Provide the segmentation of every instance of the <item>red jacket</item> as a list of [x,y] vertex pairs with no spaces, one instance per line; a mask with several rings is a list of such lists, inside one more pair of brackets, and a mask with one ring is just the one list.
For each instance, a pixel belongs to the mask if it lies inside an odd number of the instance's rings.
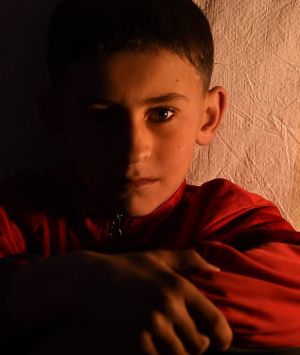
[[109,216],[104,213],[101,217],[93,215],[83,200],[75,202],[72,192],[72,182],[60,181],[50,178],[42,178],[33,174],[25,174],[2,185],[0,191],[0,282],[8,277],[10,268],[19,263],[29,262],[36,257],[48,257],[73,250],[86,249],[102,252],[115,253],[128,251],[154,249],[165,249],[169,250],[194,248],[208,261],[221,268],[221,272],[212,274],[209,278],[195,274],[189,278],[201,291],[221,309],[227,318],[234,332],[234,346],[252,348],[300,346],[300,233],[295,231],[289,223],[283,219],[275,206],[258,195],[250,193],[230,182],[223,179],[212,180],[199,187],[182,184],[172,197],[147,216],[139,217]]

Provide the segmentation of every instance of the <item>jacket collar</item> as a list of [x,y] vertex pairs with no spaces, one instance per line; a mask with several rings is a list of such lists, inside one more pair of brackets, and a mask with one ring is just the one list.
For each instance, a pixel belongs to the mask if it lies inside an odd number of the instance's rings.
[[[60,168],[52,172],[54,176],[69,192],[75,208],[80,216],[87,218],[97,224],[98,219],[112,220],[115,219],[117,215],[107,214],[105,207],[102,211],[98,209],[98,203],[93,200],[88,191],[84,191],[82,184],[75,170],[69,167],[67,168]],[[147,215],[136,217],[131,217],[123,216],[123,223],[130,226],[135,229],[144,224],[155,220],[157,223],[167,217],[177,205],[182,198],[186,187],[186,181],[184,180],[178,187],[177,189],[169,198]],[[96,214],[92,204],[97,205],[98,210]]]

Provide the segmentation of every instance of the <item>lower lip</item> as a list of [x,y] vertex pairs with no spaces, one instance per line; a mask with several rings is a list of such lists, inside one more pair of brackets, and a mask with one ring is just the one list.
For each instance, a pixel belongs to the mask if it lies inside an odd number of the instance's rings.
[[138,189],[152,185],[158,181],[158,179],[141,179],[136,181],[128,182],[127,187],[130,189]]

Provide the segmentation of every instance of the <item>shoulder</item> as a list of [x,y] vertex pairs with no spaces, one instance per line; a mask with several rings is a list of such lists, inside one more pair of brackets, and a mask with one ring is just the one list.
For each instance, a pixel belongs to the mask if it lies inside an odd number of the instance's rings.
[[215,204],[222,205],[229,207],[229,203],[231,211],[233,206],[236,208],[250,208],[266,206],[274,206],[271,202],[265,199],[261,196],[257,194],[250,192],[238,185],[226,179],[219,178],[206,182],[200,186],[192,185],[186,185],[186,194],[192,198],[199,200],[199,199],[203,200],[207,203],[211,203]]
[[282,217],[280,211],[273,203],[254,193],[249,192],[243,188],[225,179],[216,179],[199,186],[187,185],[186,190],[186,198],[194,211],[197,211],[198,217],[198,224],[202,234],[211,234],[224,232],[225,234],[229,234],[257,229],[268,230],[290,230],[294,228]]

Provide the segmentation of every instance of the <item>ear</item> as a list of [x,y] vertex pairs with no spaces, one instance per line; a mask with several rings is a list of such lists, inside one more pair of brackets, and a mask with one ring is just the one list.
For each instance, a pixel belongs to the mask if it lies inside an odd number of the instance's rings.
[[65,136],[63,131],[63,127],[62,112],[58,97],[52,90],[47,90],[38,97],[38,104],[39,112],[43,119],[46,125],[53,137],[56,142],[61,146],[65,146]]
[[218,86],[209,90],[206,94],[204,105],[204,111],[197,137],[197,143],[202,146],[209,145],[214,137],[221,122],[227,105],[227,94],[224,88]]

